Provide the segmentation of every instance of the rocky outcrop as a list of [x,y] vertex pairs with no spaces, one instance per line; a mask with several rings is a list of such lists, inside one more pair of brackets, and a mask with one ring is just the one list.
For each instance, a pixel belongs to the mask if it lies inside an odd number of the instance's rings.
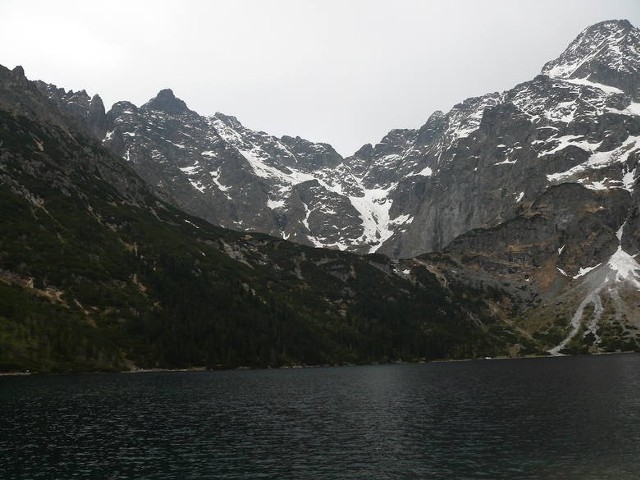
[[73,128],[82,131],[93,138],[103,138],[106,132],[106,115],[104,105],[99,95],[89,96],[85,90],[76,92],[72,91],[67,91],[41,81],[34,82],[39,89],[47,95],[56,105],[65,118]]
[[170,89],[163,89],[152,99],[143,106],[143,109],[178,115],[188,113],[189,111],[186,104],[183,100],[176,98],[172,90]]

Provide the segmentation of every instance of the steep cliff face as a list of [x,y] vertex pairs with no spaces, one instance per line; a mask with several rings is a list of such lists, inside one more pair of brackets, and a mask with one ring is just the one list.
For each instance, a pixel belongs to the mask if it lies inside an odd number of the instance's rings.
[[497,316],[510,319],[512,325],[552,354],[628,350],[637,350],[640,338],[640,318],[637,307],[640,297],[640,266],[636,260],[638,253],[637,243],[640,233],[637,226],[638,206],[637,197],[623,189],[594,190],[574,183],[567,183],[550,188],[533,202],[521,206],[515,217],[495,227],[468,232],[450,243],[446,250],[448,257],[456,260],[455,268],[445,268],[441,275],[449,282],[480,286],[485,295],[504,295],[502,302],[495,303],[494,311]]
[[[441,249],[458,235],[470,229],[496,225],[512,216],[521,202],[532,201],[549,187],[562,183],[577,182],[593,189],[622,188],[632,192],[636,177],[640,104],[635,102],[637,94],[632,79],[637,77],[636,66],[640,63],[638,31],[625,21],[601,23],[585,30],[558,59],[546,65],[541,75],[483,103],[477,113],[466,114],[466,118],[478,118],[477,122],[450,141],[445,141],[446,148],[439,154],[438,161],[426,160],[433,174],[420,182],[405,182],[404,196],[399,189],[391,197],[401,210],[405,204],[415,205],[415,211],[402,211],[413,219],[403,232],[398,232],[377,251],[397,256],[411,256],[425,251]],[[618,66],[619,57],[612,58],[612,52],[624,52],[624,61]],[[577,63],[582,58],[580,69],[571,71],[567,65]],[[610,65],[605,76],[603,65]]]
[[69,123],[76,129],[82,131],[91,136],[97,138],[103,138],[106,132],[106,115],[104,105],[99,95],[95,95],[91,97],[83,90],[78,92],[68,91],[54,86],[41,81],[35,81],[35,85],[51,99],[53,100],[57,107]]
[[[286,137],[278,138],[245,128],[237,119],[219,113],[211,117],[203,117],[191,111],[169,91],[164,91],[140,108],[126,102],[117,103],[107,115],[108,131],[102,143],[115,153],[129,161],[138,172],[161,196],[189,212],[221,226],[238,230],[257,231],[315,246],[335,246],[340,242],[357,249],[354,239],[362,234],[357,211],[337,188],[331,173],[343,160],[329,145],[313,143],[300,138]],[[164,107],[170,96],[182,108]],[[327,221],[331,217],[341,221]]]

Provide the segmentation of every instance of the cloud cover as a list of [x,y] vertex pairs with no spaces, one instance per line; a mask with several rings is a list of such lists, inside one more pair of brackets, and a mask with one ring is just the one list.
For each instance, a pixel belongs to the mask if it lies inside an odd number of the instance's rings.
[[278,135],[299,135],[311,140],[331,143],[342,155],[348,155],[365,143],[376,143],[391,128],[419,128],[434,110],[445,110],[470,96],[505,90],[536,75],[546,61],[556,58],[582,29],[603,19],[626,18],[640,27],[640,3],[635,0],[541,0],[534,2],[454,0],[449,1],[385,0],[253,0],[219,1],[135,0],[88,1],[3,0],[0,5],[3,27],[0,31],[0,63],[10,68],[21,64],[30,79],[41,79],[65,88],[101,94],[107,108],[115,101],[126,100],[141,105],[163,88],[170,88],[192,108],[202,114],[221,112],[236,116],[246,126]]

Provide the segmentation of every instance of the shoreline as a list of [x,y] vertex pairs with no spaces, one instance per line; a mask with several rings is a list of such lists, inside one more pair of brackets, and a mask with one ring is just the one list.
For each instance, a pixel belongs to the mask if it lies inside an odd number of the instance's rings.
[[0,372],[0,377],[16,377],[38,375],[70,375],[93,374],[133,374],[156,373],[183,373],[257,370],[278,370],[301,369],[334,368],[360,367],[367,366],[412,365],[422,365],[444,363],[473,362],[513,360],[542,359],[585,357],[593,357],[609,355],[617,355],[640,354],[640,352],[632,351],[625,352],[603,352],[574,355],[536,355],[517,357],[500,356],[496,357],[483,357],[463,359],[446,359],[407,361],[400,360],[383,363],[376,362],[359,364],[347,363],[343,364],[301,365],[287,365],[276,367],[269,366],[263,367],[255,367],[241,366],[229,368],[208,368],[203,366],[182,368],[136,368],[131,370],[97,371],[40,372],[36,371],[28,371]]

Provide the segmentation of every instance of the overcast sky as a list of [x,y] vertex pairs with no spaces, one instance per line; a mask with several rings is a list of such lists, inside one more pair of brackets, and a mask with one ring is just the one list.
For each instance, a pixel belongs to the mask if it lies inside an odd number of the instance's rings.
[[140,106],[163,88],[170,88],[194,110],[207,116],[218,111],[237,117],[245,126],[277,135],[298,135],[311,140],[331,143],[342,155],[349,155],[365,143],[376,143],[392,128],[418,128],[434,110],[446,110],[468,97],[507,89],[536,75],[545,62],[558,56],[582,29],[598,21],[625,18],[640,27],[640,0],[439,0],[234,0],[218,1],[138,0],[80,1],[60,0],[0,0],[0,64],[10,68],[22,64],[28,77],[102,96],[107,109],[116,101],[128,100]]

